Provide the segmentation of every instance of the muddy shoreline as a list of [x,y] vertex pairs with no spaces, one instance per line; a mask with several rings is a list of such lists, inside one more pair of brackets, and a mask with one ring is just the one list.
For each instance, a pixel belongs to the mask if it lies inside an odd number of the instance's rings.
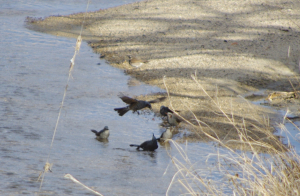
[[[150,0],[88,13],[81,13],[65,16],[51,16],[44,19],[28,18],[26,26],[30,29],[59,36],[75,37],[79,35],[83,19],[85,18],[82,37],[90,46],[113,66],[123,69],[125,73],[141,81],[168,90],[170,98],[162,104],[181,111],[181,115],[196,125],[201,125],[201,129],[185,124],[194,134],[187,138],[192,141],[197,140],[207,141],[208,139],[203,132],[209,133],[212,137],[218,137],[222,140],[236,140],[240,139],[235,127],[245,127],[249,132],[249,137],[259,141],[268,136],[263,132],[270,132],[274,131],[272,123],[279,119],[273,111],[252,103],[244,97],[253,95],[261,89],[265,89],[261,97],[266,99],[268,94],[275,91],[283,91],[288,92],[298,90],[299,68],[298,69],[300,33],[299,28],[300,20],[296,17],[300,10],[300,5],[290,1],[266,1],[244,2],[204,1]],[[294,99],[286,100],[282,99],[275,105],[282,108],[289,107],[297,116],[299,101]],[[137,69],[130,65],[128,55],[149,61]],[[148,100],[161,95],[143,95],[139,97]],[[161,104],[153,104],[153,108],[157,112]],[[271,118],[271,125],[266,122],[266,118]]]

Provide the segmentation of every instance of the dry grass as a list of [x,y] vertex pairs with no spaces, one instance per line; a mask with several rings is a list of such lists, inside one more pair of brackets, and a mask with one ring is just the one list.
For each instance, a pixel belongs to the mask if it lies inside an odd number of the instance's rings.
[[[265,133],[269,139],[273,141],[272,145],[261,140],[255,140],[248,135],[248,131],[246,127],[236,126],[232,117],[227,115],[222,109],[205,91],[195,76],[191,76],[197,84],[215,104],[219,110],[226,118],[231,125],[234,126],[239,135],[239,140],[234,141],[246,146],[251,151],[238,151],[230,146],[230,141],[220,140],[216,134],[214,136],[203,129],[203,122],[193,115],[199,125],[195,125],[186,119],[186,123],[198,128],[205,135],[220,146],[226,150],[218,150],[216,154],[210,154],[207,159],[215,158],[217,162],[215,170],[217,170],[222,177],[216,180],[216,176],[212,181],[211,176],[203,175],[201,170],[197,169],[197,164],[193,164],[189,159],[186,152],[175,142],[171,140],[179,153],[180,158],[171,155],[172,161],[178,171],[174,176],[167,191],[167,195],[175,182],[180,183],[186,191],[185,195],[300,195],[300,157],[290,144],[291,143],[284,144],[271,132]],[[283,132],[287,132],[283,122],[278,125]],[[264,154],[256,147],[259,146],[265,149]],[[210,132],[215,132],[211,127]]]
[[186,190],[186,195],[233,195],[299,195],[299,179],[300,175],[299,162],[300,161],[299,156],[294,150],[288,150],[288,151],[270,155],[254,153],[237,152],[219,153],[214,155],[210,155],[209,158],[213,156],[218,160],[217,168],[223,177],[217,180],[212,180],[211,177],[207,176],[201,174],[201,170],[196,169],[197,165],[192,164],[183,150],[176,142],[172,141],[180,153],[184,161],[178,159],[172,156],[172,160],[178,171],[174,176],[167,193],[172,187],[175,182],[179,182]]

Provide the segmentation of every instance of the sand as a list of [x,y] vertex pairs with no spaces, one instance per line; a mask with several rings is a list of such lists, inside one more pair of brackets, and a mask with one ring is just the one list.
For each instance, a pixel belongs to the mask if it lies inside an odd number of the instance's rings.
[[[299,89],[299,53],[300,19],[298,15],[300,11],[300,1],[274,0],[232,1],[216,0],[212,1],[202,0],[150,0],[94,12],[73,14],[66,16],[51,16],[44,19],[27,18],[27,28],[59,36],[75,37],[79,35],[83,19],[85,18],[82,36],[85,41],[110,64],[123,70],[137,80],[169,90],[170,98],[161,104],[152,104],[156,113],[161,105],[165,105],[181,111],[181,115],[196,125],[201,125],[200,129],[183,122],[181,126],[188,127],[192,133],[187,138],[191,141],[199,140],[210,141],[205,133],[224,141],[235,140],[240,140],[240,135],[236,128],[244,128],[254,140],[269,142],[265,133],[274,131],[274,126],[279,119],[277,114],[273,110],[251,102],[257,100],[266,105],[284,109],[288,107],[297,116],[300,102],[295,97],[286,99],[282,98],[275,101],[263,100],[271,93],[275,91],[295,91]],[[132,67],[129,63],[128,55],[149,61],[138,68]],[[143,95],[137,98],[148,99],[162,95]]]

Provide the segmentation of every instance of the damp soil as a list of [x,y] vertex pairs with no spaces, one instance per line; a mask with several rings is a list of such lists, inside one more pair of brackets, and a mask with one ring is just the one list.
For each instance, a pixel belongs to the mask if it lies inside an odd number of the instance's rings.
[[[81,13],[63,16],[52,16],[44,18],[27,18],[27,27],[33,30],[52,34],[58,36],[77,37],[83,24],[82,38],[88,42],[90,47],[111,65],[123,70],[127,74],[139,81],[167,90],[169,98],[161,104],[181,111],[181,115],[192,124],[182,123],[181,127],[188,128],[192,133],[186,139],[193,141],[205,141],[209,140],[203,131],[222,140],[239,140],[239,135],[235,127],[245,127],[248,132],[248,136],[256,140],[264,138],[266,143],[273,143],[267,139],[267,133],[275,131],[273,127],[280,116],[272,110],[250,102],[255,98],[266,99],[270,93],[277,91],[291,92],[299,89],[299,50],[300,22],[297,14],[300,10],[300,3],[296,1],[276,0],[271,2],[263,0],[251,1],[208,1],[150,0],[87,13]],[[295,97],[288,100],[282,98],[276,107],[290,107],[295,114],[299,105],[299,100]],[[134,56],[149,61],[140,67],[136,69],[129,64],[128,55]],[[162,95],[151,94],[137,97],[143,99],[151,99]],[[256,97],[255,93],[264,88],[264,93]],[[153,106],[156,113],[161,105],[157,104]],[[265,103],[275,106],[271,101]]]

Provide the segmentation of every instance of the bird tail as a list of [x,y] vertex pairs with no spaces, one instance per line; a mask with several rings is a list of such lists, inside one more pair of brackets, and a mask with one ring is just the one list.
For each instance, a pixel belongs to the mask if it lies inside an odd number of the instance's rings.
[[140,147],[140,145],[132,144],[130,144],[130,147],[137,147],[138,150]]
[[90,130],[94,133],[96,134],[99,133],[95,130]]
[[121,108],[115,108],[113,109],[119,113],[119,116],[122,116],[127,113],[130,109],[128,107],[125,107]]

